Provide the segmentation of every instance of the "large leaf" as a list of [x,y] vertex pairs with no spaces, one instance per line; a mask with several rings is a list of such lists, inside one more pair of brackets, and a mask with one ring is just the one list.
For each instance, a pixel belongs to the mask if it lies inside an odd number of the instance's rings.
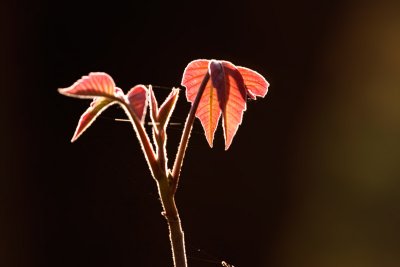
[[210,79],[207,84],[199,104],[196,115],[200,120],[204,129],[207,140],[212,148],[214,135],[221,113],[223,124],[225,143],[225,149],[229,148],[236,133],[242,121],[243,113],[246,109],[246,102],[247,96],[254,99],[258,96],[265,97],[269,85],[265,78],[255,71],[242,67],[237,67],[228,61],[206,60],[195,60],[188,64],[183,75],[182,83],[186,88],[186,93],[188,101],[193,102],[197,95],[201,82],[208,71],[210,75]]
[[[206,138],[210,146],[213,147],[213,143],[214,135],[221,113],[221,111],[219,107],[217,94],[216,90],[213,86],[211,80],[209,80],[204,91],[197,110],[196,113],[196,117],[200,120],[205,132]],[[196,60],[189,63],[184,72],[182,81],[182,85],[186,87],[186,92],[187,100],[193,103],[196,97],[201,83],[206,73],[208,72],[209,60]]]
[[228,61],[218,61],[212,60],[210,63],[210,76],[214,87],[217,88],[219,105],[222,112],[222,116],[225,142],[225,149],[227,150],[231,144],[234,137],[242,121],[243,113],[246,109],[246,90],[243,79],[236,67]]

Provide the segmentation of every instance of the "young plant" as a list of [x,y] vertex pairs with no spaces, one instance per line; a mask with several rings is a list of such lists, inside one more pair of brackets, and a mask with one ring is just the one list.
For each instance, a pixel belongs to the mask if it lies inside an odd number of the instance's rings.
[[[70,87],[58,90],[61,94],[72,97],[93,99],[90,106],[81,117],[71,142],[76,140],[106,108],[114,104],[118,104],[123,108],[132,124],[149,167],[152,176],[156,182],[163,210],[162,214],[167,220],[174,264],[175,267],[186,267],[187,263],[185,251],[184,235],[174,197],[177,189],[182,165],[195,117],[201,121],[209,146],[213,146],[214,134],[221,116],[225,142],[225,151],[229,148],[241,122],[248,98],[265,97],[269,84],[261,74],[247,68],[236,66],[227,61],[202,59],[190,62],[183,73],[182,85],[186,87],[186,96],[188,101],[192,103],[183,131],[181,139],[172,169],[169,168],[166,146],[167,136],[166,129],[179,95],[179,89],[174,88],[161,106],[158,105],[151,86],[138,85],[134,87],[125,94],[120,88],[116,87],[112,78],[107,73],[97,72],[84,76]],[[144,122],[148,105],[152,124],[152,142],[144,127]]]

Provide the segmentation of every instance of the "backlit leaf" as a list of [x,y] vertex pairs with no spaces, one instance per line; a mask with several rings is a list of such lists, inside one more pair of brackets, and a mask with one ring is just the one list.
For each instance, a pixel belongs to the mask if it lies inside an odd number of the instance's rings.
[[[63,89],[59,89],[60,93],[68,96],[80,98],[88,98],[101,97],[116,98],[121,97],[122,91],[116,90],[115,84],[112,78],[108,74],[101,72],[91,72],[88,76],[84,76],[76,82],[71,86]],[[117,93],[120,92],[121,94]]]
[[168,123],[173,110],[174,110],[179,94],[179,89],[177,88],[173,88],[171,92],[160,107],[159,110],[157,117],[159,125],[159,127],[163,127],[165,128]]
[[108,98],[100,97],[96,97],[92,102],[90,106],[81,116],[71,142],[73,142],[77,140],[80,136],[94,121],[105,109],[111,105],[116,103],[116,102]]
[[231,144],[234,137],[242,121],[243,113],[246,109],[246,89],[242,77],[236,67],[228,61],[221,61],[211,60],[210,65],[210,75],[212,82],[218,93],[218,99],[222,114],[225,143],[225,149],[227,150]]
[[151,86],[150,85],[149,90],[150,98],[149,96],[150,108],[150,117],[153,125],[157,125],[158,121],[158,103],[155,97],[154,92]]
[[148,92],[146,87],[143,85],[137,85],[131,89],[127,94],[127,99],[128,97],[129,104],[141,122],[143,123],[145,118],[147,107],[148,99],[147,101],[148,96]]
[[222,123],[224,131],[225,145],[225,149],[229,148],[242,120],[243,114],[246,109],[246,101],[247,97],[254,99],[258,96],[263,97],[266,95],[269,85],[263,76],[256,72],[247,68],[241,67],[237,67],[228,61],[206,60],[203,59],[190,62],[186,68],[183,75],[182,83],[186,88],[186,94],[188,101],[193,103],[197,95],[201,83],[207,72],[210,74],[210,79],[206,85],[205,90],[202,96],[195,116],[199,118],[204,129],[207,140],[212,148],[214,135],[221,113],[222,115]]
[[82,115],[79,121],[74,135],[72,139],[72,142],[76,140],[93,122],[102,111],[112,104],[117,103],[121,104],[123,106],[128,106],[133,112],[133,116],[136,116],[138,120],[143,123],[146,112],[148,92],[146,87],[142,85],[138,85],[132,88],[125,96],[122,90],[115,86],[113,79],[108,74],[101,72],[94,72],[86,76],[84,76],[68,88],[59,89],[60,93],[67,96],[81,98],[92,98],[94,99],[90,106]]
[[[196,112],[196,117],[200,120],[202,125],[205,132],[206,138],[210,146],[213,147],[213,143],[214,135],[221,113],[218,102],[216,89],[213,86],[210,79],[207,84],[204,92],[200,101],[198,108]],[[189,63],[184,72],[182,81],[182,85],[186,87],[186,92],[187,100],[193,103],[196,97],[201,83],[206,73],[208,72],[209,60],[196,60]]]
[[249,95],[252,99],[255,99],[255,96],[264,97],[267,93],[269,84],[263,76],[257,72],[247,68],[238,66],[237,68],[241,75],[242,75],[247,91]]

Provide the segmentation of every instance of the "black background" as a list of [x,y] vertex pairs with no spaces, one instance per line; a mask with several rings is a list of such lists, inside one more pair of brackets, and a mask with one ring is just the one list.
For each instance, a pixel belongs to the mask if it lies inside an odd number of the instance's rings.
[[[195,127],[184,164],[177,200],[186,237],[189,266],[220,266],[219,261],[224,260],[238,266],[397,266],[399,209],[399,109],[400,98],[397,89],[385,92],[385,88],[399,88],[399,34],[398,5],[391,3],[371,4],[366,1],[188,1],[141,1],[78,2],[62,1],[3,2],[1,8],[1,90],[2,94],[1,171],[0,266],[172,266],[166,223],[162,217],[156,189],[129,122],[114,122],[112,118],[125,116],[121,109],[113,108],[105,112],[75,144],[69,142],[79,117],[90,102],[60,96],[56,89],[69,86],[82,76],[94,71],[106,71],[125,92],[138,83],[170,87],[179,85],[184,68],[192,60],[200,58],[229,60],[235,64],[251,68],[263,74],[271,85],[266,98],[250,102],[241,127],[230,149],[224,152],[222,130],[217,130],[214,149],[208,147],[199,122]],[[173,121],[183,123],[190,106],[182,88]],[[369,104],[364,81],[372,77],[392,83],[370,88],[374,95],[385,95]],[[170,162],[174,158],[182,127],[174,126],[168,132]],[[160,100],[169,94],[167,89],[155,89]],[[380,34],[388,29],[391,40],[386,41]],[[381,115],[382,107],[394,106]],[[379,50],[380,42],[389,56]]]

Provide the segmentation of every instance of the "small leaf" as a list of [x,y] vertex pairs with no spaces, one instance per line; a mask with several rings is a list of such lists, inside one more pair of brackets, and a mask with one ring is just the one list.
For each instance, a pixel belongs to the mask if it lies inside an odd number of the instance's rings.
[[177,88],[173,88],[171,92],[168,96],[164,102],[160,107],[157,117],[158,123],[158,127],[163,128],[165,128],[169,121],[171,115],[175,107],[179,94],[179,89]]
[[92,102],[89,107],[81,116],[74,134],[71,141],[72,142],[76,141],[80,136],[95,120],[105,109],[111,105],[116,103],[116,101],[114,101],[108,98],[100,97],[96,97]]
[[255,99],[255,96],[265,97],[265,94],[266,96],[268,90],[269,84],[263,76],[257,72],[247,68],[243,67],[237,67],[238,70],[242,76],[247,89],[248,94],[250,95],[252,99]]
[[147,88],[143,85],[137,85],[131,89],[127,94],[127,99],[128,97],[129,104],[136,115],[142,123],[143,124],[145,118],[147,107],[148,99],[147,101],[148,96],[148,92]]
[[151,86],[150,85],[149,90],[150,98],[149,96],[150,108],[150,116],[152,123],[154,126],[157,125],[158,121],[158,104],[154,94],[154,92]]
[[121,96],[116,89],[115,84],[112,78],[108,74],[101,72],[91,72],[88,76],[84,76],[76,82],[71,86],[63,89],[59,89],[59,93],[72,97],[83,98],[106,97],[115,99]]

